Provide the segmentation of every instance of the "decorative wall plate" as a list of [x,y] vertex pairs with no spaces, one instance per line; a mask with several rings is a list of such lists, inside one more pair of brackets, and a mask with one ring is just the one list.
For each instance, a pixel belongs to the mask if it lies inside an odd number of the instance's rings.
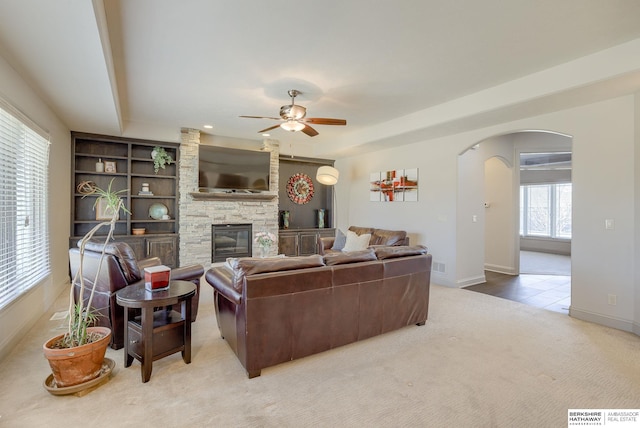
[[287,192],[290,199],[297,204],[306,204],[312,199],[314,192],[313,182],[309,176],[303,173],[297,173],[289,178],[287,185]]

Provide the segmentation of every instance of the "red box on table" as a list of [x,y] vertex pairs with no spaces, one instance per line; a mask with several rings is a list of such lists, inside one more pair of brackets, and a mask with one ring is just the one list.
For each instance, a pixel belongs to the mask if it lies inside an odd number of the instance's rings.
[[170,268],[166,266],[161,265],[144,268],[145,282],[145,289],[151,291],[166,290],[169,286],[170,272]]

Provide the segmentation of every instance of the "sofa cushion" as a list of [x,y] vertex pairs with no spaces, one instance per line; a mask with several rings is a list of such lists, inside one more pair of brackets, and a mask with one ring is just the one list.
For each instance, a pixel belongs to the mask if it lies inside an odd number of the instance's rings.
[[375,229],[370,227],[369,227],[350,226],[348,230],[354,232],[358,235],[367,234],[373,234],[373,233]]
[[[232,271],[236,269],[239,260],[250,259],[252,259],[252,257],[247,257],[235,258],[229,257],[228,259],[227,257],[225,264],[228,268],[232,270]],[[283,254],[278,254],[280,255],[269,257],[264,257],[260,259],[263,261],[267,261],[267,260],[284,258],[286,256]]]
[[335,239],[333,245],[330,249],[337,251],[341,251],[344,247],[346,243],[346,235],[339,229],[337,229]]
[[369,245],[369,243],[371,236],[370,234],[365,234],[359,235],[352,231],[347,231],[346,243],[342,251],[347,252],[356,251],[360,251],[366,249]]
[[376,260],[376,255],[373,249],[368,248],[364,250],[359,251],[345,252],[337,252],[324,255],[324,261],[327,266],[337,265],[344,264],[368,261]]
[[427,247],[420,245],[414,246],[386,246],[376,247],[375,250],[376,257],[380,260],[393,258],[410,256],[415,255],[427,254],[428,252]]
[[395,245],[402,241],[406,238],[406,231],[399,231],[379,229],[375,229],[372,235],[370,243],[372,245],[386,245],[390,246]]
[[264,273],[284,271],[307,268],[319,267],[326,266],[321,255],[311,255],[309,256],[288,257],[280,258],[276,257],[272,258],[239,258],[233,269],[233,286],[237,291],[241,291],[242,289],[245,276]]
[[366,234],[371,234],[369,245],[397,245],[406,239],[406,231],[398,230],[393,230],[377,229],[368,227],[350,226],[349,230],[354,232],[359,235]]

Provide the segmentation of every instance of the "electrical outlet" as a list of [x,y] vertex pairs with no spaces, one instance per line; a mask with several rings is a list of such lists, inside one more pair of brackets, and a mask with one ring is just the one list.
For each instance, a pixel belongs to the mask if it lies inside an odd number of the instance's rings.
[[608,297],[608,304],[611,305],[616,305],[617,303],[617,295],[611,294],[609,294]]

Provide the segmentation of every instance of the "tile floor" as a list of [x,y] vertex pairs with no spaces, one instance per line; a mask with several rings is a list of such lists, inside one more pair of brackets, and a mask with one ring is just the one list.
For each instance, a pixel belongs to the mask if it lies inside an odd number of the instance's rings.
[[571,277],[563,275],[532,274],[508,275],[489,271],[485,271],[486,283],[466,287],[465,289],[491,295],[558,312],[568,314],[571,298]]
[[545,309],[569,315],[569,305],[571,305],[571,257],[527,251],[521,251],[520,256],[520,271],[525,272],[518,275],[507,275],[495,272],[485,271],[486,283],[466,287],[465,290],[475,291]]

